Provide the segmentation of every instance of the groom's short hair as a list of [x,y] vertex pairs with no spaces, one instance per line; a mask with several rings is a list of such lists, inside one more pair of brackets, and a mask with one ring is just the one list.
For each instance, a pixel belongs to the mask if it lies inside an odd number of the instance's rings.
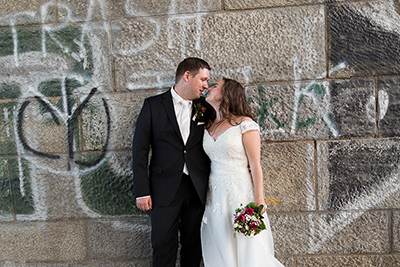
[[182,77],[186,71],[189,71],[193,78],[200,70],[201,69],[206,69],[211,70],[211,68],[208,63],[204,60],[199,58],[191,57],[189,57],[180,62],[177,68],[177,69],[175,77],[175,83],[179,83],[178,82]]

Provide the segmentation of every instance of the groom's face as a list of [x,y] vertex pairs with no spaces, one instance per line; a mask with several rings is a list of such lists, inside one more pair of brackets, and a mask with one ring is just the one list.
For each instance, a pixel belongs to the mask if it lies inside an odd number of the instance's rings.
[[188,87],[188,96],[189,100],[198,99],[201,95],[203,91],[204,90],[208,88],[209,72],[209,70],[205,68],[201,68],[198,73],[194,76],[193,77],[190,75]]

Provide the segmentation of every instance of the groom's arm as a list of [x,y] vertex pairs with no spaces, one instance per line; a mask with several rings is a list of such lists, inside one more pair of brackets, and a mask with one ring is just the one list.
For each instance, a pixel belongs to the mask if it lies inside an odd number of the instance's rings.
[[151,209],[150,186],[148,171],[148,160],[150,147],[151,129],[151,111],[150,106],[147,100],[145,100],[141,111],[137,119],[133,143],[132,156],[133,154],[133,168],[134,190],[134,194],[137,199],[137,204],[138,208],[143,209]]

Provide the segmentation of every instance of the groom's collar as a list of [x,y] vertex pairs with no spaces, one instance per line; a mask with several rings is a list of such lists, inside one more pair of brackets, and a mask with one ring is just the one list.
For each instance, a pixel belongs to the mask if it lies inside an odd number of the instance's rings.
[[192,103],[192,100],[184,100],[175,90],[173,86],[171,89],[171,93],[173,101],[174,106],[175,105],[183,101],[189,101],[189,103]]

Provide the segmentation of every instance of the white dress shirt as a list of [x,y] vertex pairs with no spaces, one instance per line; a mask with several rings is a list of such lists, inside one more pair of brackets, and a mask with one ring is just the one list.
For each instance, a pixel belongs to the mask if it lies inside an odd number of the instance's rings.
[[[186,131],[187,135],[186,138],[189,138],[188,137],[190,133],[190,123],[192,111],[192,101],[190,100],[185,100],[176,92],[174,88],[171,88],[171,93],[174,106],[174,109],[178,124],[180,128],[182,135],[184,139],[184,143],[186,144],[187,139],[185,141],[185,134],[182,132]],[[183,101],[187,101],[189,104],[190,109],[187,109],[185,114],[181,114],[183,111]],[[185,116],[188,119],[186,125],[182,125],[183,122],[180,120],[181,116]],[[186,164],[185,162],[183,172],[188,175],[188,170]],[[181,128],[186,127],[186,130]]]

